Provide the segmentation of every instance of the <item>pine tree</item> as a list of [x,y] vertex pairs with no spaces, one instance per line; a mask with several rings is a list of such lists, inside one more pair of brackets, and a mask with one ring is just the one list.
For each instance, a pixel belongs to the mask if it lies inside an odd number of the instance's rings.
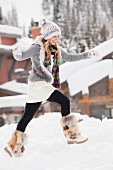
[[26,37],[26,34],[25,25],[23,25],[23,36]]
[[12,5],[12,7],[11,11],[8,11],[7,16],[7,25],[9,25],[18,27],[18,23],[17,12],[16,8]]
[[102,42],[107,40],[107,34],[106,25],[103,25],[103,26],[100,32]]
[[63,36],[63,28],[65,24],[65,23],[64,19],[66,11],[65,9],[66,5],[65,6],[65,1],[58,0],[54,0],[53,16],[53,21],[59,25],[61,29],[62,33]]
[[31,27],[34,27],[35,25],[33,18],[32,17],[30,27],[29,28],[28,37],[31,38],[32,38]]
[[80,47],[80,45],[83,51],[86,45],[83,44],[87,44],[87,47],[91,48],[108,39],[112,37],[113,37],[113,0],[64,0],[66,1],[58,0],[43,0],[43,8],[47,17],[51,14],[51,17],[53,14],[53,16],[52,20],[60,26],[62,33],[61,40],[63,48],[64,47],[68,49],[69,52],[72,47],[76,46]]
[[35,24],[34,23],[33,17],[31,20],[31,27],[34,27]]
[[73,0],[72,12],[71,21],[71,26],[72,24],[71,30],[73,35],[75,35],[76,31],[77,23],[77,12],[76,8],[77,10],[76,5],[76,0]]
[[64,35],[66,39],[69,39],[71,34],[71,19],[70,6],[69,0],[67,0],[66,9],[67,12],[65,16],[65,26],[63,32],[64,30]]
[[2,14],[2,8],[0,6],[0,24],[2,24],[3,17]]
[[52,1],[48,0],[43,0],[42,4],[42,8],[45,16],[48,16],[50,13],[50,2]]

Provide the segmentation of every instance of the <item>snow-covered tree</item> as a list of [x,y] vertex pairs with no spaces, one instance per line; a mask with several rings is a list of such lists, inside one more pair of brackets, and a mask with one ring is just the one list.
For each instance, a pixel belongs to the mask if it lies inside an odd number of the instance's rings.
[[85,46],[85,48],[91,48],[108,39],[112,37],[113,37],[113,0],[85,0],[87,1],[81,0],[64,0],[66,1],[58,0],[47,0],[45,1],[43,0],[43,8],[47,18],[51,15],[51,19],[59,25],[61,29],[62,33],[61,39],[62,45],[65,48],[69,51],[73,50],[74,48],[76,52],[81,51],[76,48],[83,50]]
[[2,12],[2,8],[0,6],[0,24],[2,24],[3,19]]
[[42,8],[45,16],[49,15],[50,13],[50,6],[51,0],[43,0],[42,4]]
[[18,22],[17,11],[15,7],[13,5],[11,11],[8,11],[7,16],[7,25],[9,25],[18,27]]

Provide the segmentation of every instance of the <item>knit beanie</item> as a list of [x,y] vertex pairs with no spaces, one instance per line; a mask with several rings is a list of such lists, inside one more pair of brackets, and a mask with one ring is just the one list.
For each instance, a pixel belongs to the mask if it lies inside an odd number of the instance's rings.
[[43,37],[45,40],[49,39],[53,36],[57,35],[61,35],[61,31],[59,26],[55,23],[51,21],[47,21],[46,19],[42,19],[39,23],[39,24],[41,27],[41,33]]

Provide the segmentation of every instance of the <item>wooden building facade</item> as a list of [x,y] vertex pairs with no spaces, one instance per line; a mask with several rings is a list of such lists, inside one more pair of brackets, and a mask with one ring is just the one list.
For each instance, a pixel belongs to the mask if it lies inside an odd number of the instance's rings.
[[[101,119],[105,117],[109,118],[113,118],[113,78],[109,78],[109,76],[107,76],[90,86],[88,88],[89,93],[83,94],[82,95],[82,91],[72,96],[70,96],[67,82],[66,81],[62,83],[62,89],[65,94],[70,98],[71,102],[71,111],[74,112],[78,112],[82,114],[86,114],[89,116]],[[112,57],[112,53],[108,54],[110,55],[105,56],[102,60],[110,59],[111,60],[113,56]],[[75,84],[75,89],[76,87],[76,83]],[[76,82],[76,80],[74,81]]]
[[[0,85],[5,83],[9,81],[15,80],[18,82],[22,83],[26,83],[28,82],[29,70],[31,70],[31,60],[29,59],[22,61],[16,61],[13,56],[12,53],[13,49],[14,49],[13,45],[18,42],[18,40],[22,38],[22,34],[19,34],[19,32],[21,32],[18,28],[14,28],[14,27],[0,25],[0,27],[4,27],[5,29],[0,30]],[[18,122],[18,121],[22,115],[24,110],[24,107],[2,107],[4,108],[0,108],[0,125],[1,127],[4,123],[4,120],[10,122],[10,118],[11,120],[11,122]],[[0,97],[19,95],[22,94],[17,92],[16,92],[5,89],[1,89],[0,87]],[[35,29],[30,28],[33,35],[33,39],[34,38],[39,35],[40,35],[40,31],[39,28]],[[5,113],[5,115],[8,115],[4,117],[8,117],[8,120],[7,120],[3,118]],[[14,34],[13,32],[14,30]],[[17,31],[17,35],[16,33]]]

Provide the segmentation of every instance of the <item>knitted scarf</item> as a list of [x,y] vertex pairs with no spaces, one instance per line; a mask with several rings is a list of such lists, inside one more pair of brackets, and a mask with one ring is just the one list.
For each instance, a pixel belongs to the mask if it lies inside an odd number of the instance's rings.
[[[59,72],[59,68],[60,62],[58,57],[56,53],[56,48],[57,47],[53,46],[48,47],[50,48],[51,53],[53,56],[53,62],[52,73],[54,80],[52,85],[56,88],[60,88],[60,83]],[[49,65],[50,67],[51,65],[51,60],[50,55],[49,57],[47,52],[45,52],[45,56],[44,65],[47,69]]]

